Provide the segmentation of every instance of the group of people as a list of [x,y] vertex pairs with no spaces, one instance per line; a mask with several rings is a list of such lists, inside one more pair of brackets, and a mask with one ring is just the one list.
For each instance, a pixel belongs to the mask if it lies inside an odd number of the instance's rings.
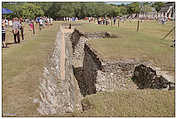
[[23,20],[21,17],[20,19],[16,17],[16,18],[11,19],[13,20],[8,19],[4,18],[6,19],[2,19],[2,46],[3,48],[7,48],[7,43],[5,42],[6,38],[6,31],[8,30],[5,30],[9,27],[13,28],[12,29],[11,33],[12,31],[14,38],[14,43],[20,43],[20,33],[23,41],[24,40],[23,27]]
[[160,17],[158,20],[160,24],[165,24],[168,20],[168,19],[164,17]]
[[41,31],[43,27],[44,28],[46,26],[52,25],[53,23],[53,18],[45,17],[46,16],[42,17],[36,17],[36,23],[40,24],[39,25],[39,28]]
[[76,17],[64,17],[64,21],[78,21],[78,18]]
[[[35,21],[33,20],[27,19],[17,18],[18,17],[11,19],[13,20],[8,19],[4,18],[6,19],[2,19],[2,48],[7,48],[6,37],[6,33],[9,28],[13,29],[11,30],[13,31],[9,31],[13,33],[14,39],[14,43],[17,44],[15,43],[20,43],[20,41],[21,37],[23,41],[24,39],[24,23],[28,24],[30,28],[34,35],[35,33],[35,29],[34,31],[35,24],[34,26]],[[52,25],[53,24],[53,20],[52,18],[44,17],[36,17],[36,24],[39,24],[39,28],[40,30],[46,26]]]
[[88,20],[89,22],[94,21],[94,22],[97,21],[97,24],[103,24],[107,25],[110,24],[110,23],[113,19],[113,24],[116,24],[116,22],[118,18],[116,17],[98,17],[96,18],[92,17],[88,17]]

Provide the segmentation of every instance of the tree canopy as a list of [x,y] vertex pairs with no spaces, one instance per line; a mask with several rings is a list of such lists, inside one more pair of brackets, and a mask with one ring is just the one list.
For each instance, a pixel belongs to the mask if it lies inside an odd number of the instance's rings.
[[[103,16],[101,17],[108,16],[120,16],[134,14],[139,14],[141,11],[141,3],[137,2],[133,2],[129,4],[125,5],[124,4],[118,5],[107,4],[103,2],[3,2],[2,5],[3,8],[7,8],[15,12],[13,13],[15,14],[5,15],[8,17],[12,17],[16,16],[17,17],[21,17],[26,18],[33,19],[38,16],[46,16],[51,17],[55,19],[61,17],[75,17],[82,18],[91,16],[96,17],[98,17]],[[147,2],[148,3],[144,3],[144,11],[146,12],[150,11],[153,6],[157,11],[157,13],[160,9],[164,4],[165,3],[160,2],[156,2],[152,4],[152,5]]]
[[152,6],[155,8],[157,12],[159,12],[161,8],[162,7],[163,7],[165,3],[161,2],[155,2]]

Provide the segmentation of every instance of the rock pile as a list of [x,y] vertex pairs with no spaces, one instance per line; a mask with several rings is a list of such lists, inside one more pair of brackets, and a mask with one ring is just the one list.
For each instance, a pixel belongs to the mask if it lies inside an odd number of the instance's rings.
[[159,76],[157,75],[155,70],[154,70],[150,67],[145,66],[145,65],[142,64],[135,67],[135,69],[133,79],[134,81],[140,89],[150,88],[155,89],[163,89],[165,88],[170,89],[174,89],[174,83],[170,82],[162,76]]

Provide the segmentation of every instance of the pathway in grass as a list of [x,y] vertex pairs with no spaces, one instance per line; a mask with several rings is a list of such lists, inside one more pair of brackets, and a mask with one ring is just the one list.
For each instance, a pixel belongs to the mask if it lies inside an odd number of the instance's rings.
[[39,98],[39,86],[39,80],[42,74],[43,68],[43,67],[47,63],[49,54],[51,53],[56,39],[56,35],[59,29],[59,25],[56,21],[53,25],[48,28],[46,28],[36,34],[36,36],[28,37],[25,38],[25,41],[20,44],[16,45],[11,45],[11,47],[6,49],[2,49],[2,90],[3,88],[2,94],[3,92],[2,98],[3,108],[2,106],[3,112],[3,116],[38,116],[39,114],[36,109],[37,109],[38,105],[34,103],[34,99]]

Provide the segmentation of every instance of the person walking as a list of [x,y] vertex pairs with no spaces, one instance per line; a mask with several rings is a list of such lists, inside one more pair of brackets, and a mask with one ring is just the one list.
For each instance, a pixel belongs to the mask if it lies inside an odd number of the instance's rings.
[[[20,43],[20,35],[19,31],[21,27],[21,25],[18,20],[18,18],[14,18],[14,20],[12,28],[14,30],[12,30],[14,37],[14,43]],[[17,39],[19,41],[16,41],[16,37]]]

